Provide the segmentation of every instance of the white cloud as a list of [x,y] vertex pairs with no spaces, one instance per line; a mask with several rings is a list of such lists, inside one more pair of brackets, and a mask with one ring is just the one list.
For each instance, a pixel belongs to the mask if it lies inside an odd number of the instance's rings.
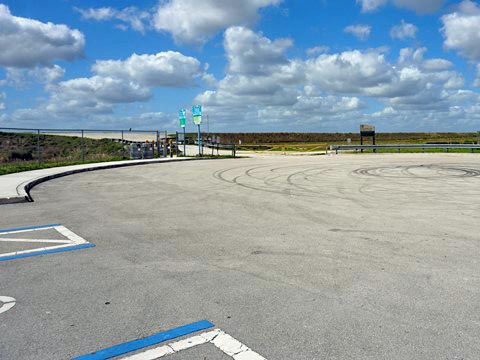
[[335,54],[325,54],[321,55],[316,58],[307,60],[306,64],[307,68],[307,76],[309,83],[313,84],[327,91],[331,91],[339,93],[354,93],[359,94],[369,89],[377,87],[381,84],[389,83],[394,74],[394,69],[387,63],[383,54],[374,51],[364,52],[356,50]]
[[24,88],[32,82],[43,84],[47,84],[55,82],[60,80],[65,74],[65,70],[61,67],[57,65],[53,65],[49,67],[45,67],[37,66],[31,69],[15,68],[6,68],[6,78],[0,82],[0,85],[7,86],[12,86],[16,88]]
[[110,7],[88,8],[75,8],[81,15],[83,19],[98,21],[118,21],[116,27],[123,30],[131,29],[144,33],[147,29],[152,28],[158,31],[171,33],[176,43],[202,45],[219,32],[231,26],[240,25],[251,25],[257,20],[259,9],[278,4],[283,0],[205,0],[201,1],[191,0],[158,0],[158,5],[154,9],[141,10],[133,6],[120,10]]
[[153,96],[153,88],[160,87],[184,87],[194,85],[195,79],[201,76],[200,62],[196,59],[177,52],[168,51],[155,54],[145,54],[141,55],[133,54],[125,60],[104,60],[98,61],[92,66],[93,76],[89,77],[72,79],[55,84],[51,84],[46,87],[50,94],[49,102],[46,107],[46,111],[57,114],[100,114],[111,113],[116,105],[147,101]]
[[456,89],[463,86],[463,78],[456,71],[445,71],[448,61],[441,59],[424,60],[425,47],[417,50],[407,48],[401,50],[398,62],[394,64],[387,62],[383,54],[372,50],[364,52],[358,50],[329,55],[321,55],[315,59],[307,60],[307,82],[321,90],[341,94],[368,96],[399,104],[410,104],[420,107],[443,101],[446,95],[446,89]]
[[433,129],[444,131],[469,131],[473,128],[480,125],[480,94],[466,90],[458,90],[451,93],[441,107],[433,106],[429,109],[398,106],[388,107],[381,111],[365,116],[375,118],[375,122],[389,128],[392,131],[409,129],[430,131]]
[[389,106],[390,107],[386,107],[382,110],[377,112],[372,113],[371,116],[375,118],[382,118],[386,116],[393,115],[398,113],[393,107]]
[[398,39],[402,40],[408,38],[415,38],[418,30],[417,26],[413,25],[415,24],[406,23],[403,19],[400,24],[392,27],[391,31],[390,32],[390,36],[394,39]]
[[362,12],[372,12],[385,5],[388,1],[389,0],[356,0],[356,4],[361,4],[362,10]]
[[24,69],[14,68],[6,68],[5,70],[6,78],[2,80],[2,84],[0,85],[8,86],[12,86],[17,88],[21,88],[25,86],[27,82],[26,77],[26,73],[28,72]]
[[[7,116],[1,118],[1,121],[16,122],[22,125],[47,124],[44,120],[65,122],[71,120],[78,122],[86,119],[102,121],[114,121],[114,111],[123,104],[130,104],[138,102],[144,102],[152,98],[154,88],[161,87],[181,87],[194,86],[197,78],[212,80],[206,64],[202,70],[199,60],[186,56],[178,52],[168,51],[155,54],[132,55],[124,60],[99,60],[92,67],[93,76],[89,77],[76,78],[56,83],[65,71],[57,65],[47,68],[20,69],[8,68],[6,82],[12,85],[15,80],[19,85],[31,78],[36,78],[46,83],[45,88],[49,95],[49,99],[41,101],[37,108],[21,109],[15,111]],[[147,112],[140,118],[141,122],[149,126],[153,124],[154,120],[166,119],[167,115],[160,113]],[[133,118],[120,118],[131,124]]]
[[59,59],[71,61],[77,58],[82,57],[85,43],[84,36],[80,31],[70,28],[65,25],[60,25],[49,23],[45,23],[31,19],[13,16],[6,5],[0,4],[0,66],[20,68],[31,68],[37,66],[51,66],[54,61]]
[[135,7],[128,7],[121,10],[118,10],[111,7],[102,7],[98,8],[86,8],[88,9],[75,8],[81,15],[83,19],[99,21],[104,21],[117,20],[121,22],[117,27],[124,29],[131,27],[132,29],[141,33],[145,33],[147,26],[151,19],[151,14],[147,11],[142,11]]
[[267,106],[283,104],[292,104],[296,102],[297,90],[293,87],[304,79],[303,65],[300,61],[287,59],[283,53],[293,44],[289,39],[280,39],[273,41],[244,27],[231,27],[225,33],[224,44],[227,60],[228,58],[227,75],[219,81],[216,91],[206,91],[199,97],[203,103],[214,105],[242,106],[237,99],[241,99],[246,104],[253,102]]
[[215,76],[206,72],[202,75],[202,80],[206,83],[211,86],[215,86],[218,84],[218,80],[215,77]]
[[477,67],[476,79],[474,80],[474,84],[472,84],[476,87],[480,87],[480,64],[478,64]]
[[461,55],[471,60],[480,61],[480,6],[473,2],[468,0],[466,0],[459,5],[457,10],[441,17],[443,23],[442,32],[445,40],[444,43],[445,48],[457,51]]
[[[292,41],[287,39],[270,40],[262,35],[244,27],[232,27],[225,32],[224,45],[228,61],[227,73],[223,79],[218,82],[215,90],[208,90],[198,95],[195,101],[204,104],[205,111],[214,114],[216,118],[222,119],[224,127],[233,117],[244,125],[248,123],[254,130],[256,126],[271,126],[280,122],[285,125],[297,122],[313,122],[321,117],[326,121],[342,117],[351,112],[358,111],[365,105],[358,98],[345,96],[339,97],[333,95],[309,94],[306,85],[305,65],[303,61],[296,59],[288,59],[284,53],[292,46]],[[318,114],[309,116],[307,120],[304,114]]]
[[420,14],[432,13],[438,10],[442,7],[446,0],[380,0],[356,0],[356,3],[361,5],[362,9],[362,12],[373,12],[377,10],[385,5],[390,2],[396,6],[401,8],[405,8],[416,12]]
[[370,36],[371,30],[371,26],[362,24],[357,24],[359,25],[351,25],[344,28],[344,32],[352,34],[360,40],[365,40]]
[[200,45],[204,43],[218,32],[230,26],[251,24],[257,20],[257,11],[262,8],[280,3],[282,0],[204,0],[200,1],[194,0],[168,0],[166,1],[160,1],[153,19],[153,25],[157,31],[165,31],[171,33],[176,42]]
[[264,129],[281,124],[284,129],[294,125],[303,128],[311,126],[335,128],[337,121],[347,126],[369,118],[372,114],[361,114],[367,106],[363,99],[367,98],[384,105],[384,110],[374,114],[377,119],[395,115],[395,119],[405,121],[411,113],[419,123],[430,113],[441,113],[444,119],[453,119],[449,109],[466,104],[471,107],[480,97],[467,96],[461,91],[465,81],[458,72],[451,70],[453,64],[445,59],[425,59],[426,48],[414,49],[410,48],[402,49],[396,63],[388,62],[382,50],[356,50],[333,54],[322,54],[306,60],[290,59],[285,55],[291,44],[282,39],[272,40],[243,27],[234,27],[225,32],[224,45],[228,61],[225,77],[217,82],[215,87],[198,95],[194,101],[204,104],[205,110],[222,121],[226,129],[230,121],[241,122],[241,127],[250,126],[254,131],[259,126]]
[[327,46],[318,46],[314,47],[307,49],[307,55],[310,56],[318,55],[319,54],[328,52],[331,49]]
[[115,9],[110,7],[103,7],[99,8],[89,8],[85,9],[77,8],[73,8],[81,14],[82,18],[87,19],[92,19],[97,21],[101,21],[114,19],[116,14],[117,14],[118,10]]
[[429,71],[440,71],[449,69],[453,67],[453,63],[447,60],[443,59],[428,59],[423,62],[422,67],[424,70]]
[[317,96],[303,95],[298,98],[298,102],[293,106],[300,116],[302,113],[306,114],[320,111],[324,114],[337,114],[346,113],[364,108],[365,106],[359,98],[355,97],[342,97],[331,95]]
[[4,92],[0,92],[0,110],[5,110],[6,108],[6,106],[4,102],[2,101],[6,99],[6,93]]
[[29,75],[37,79],[38,82],[46,84],[54,82],[60,80],[65,75],[65,70],[61,67],[57,65],[54,65],[50,67],[37,67],[31,70],[28,70]]
[[459,54],[474,63],[477,62],[477,75],[472,86],[480,87],[480,11],[480,6],[471,0],[466,0],[461,2],[453,12],[442,16],[441,20],[443,23],[442,31],[444,38],[444,48],[454,50]]
[[273,41],[265,37],[259,36],[252,31],[243,27],[232,27],[226,30],[224,45],[226,54],[228,61],[229,72],[256,75],[269,74],[274,68],[278,68],[278,66],[287,64],[288,62],[284,55],[284,51],[291,47],[293,43],[291,39],[280,39]]
[[57,113],[71,112],[84,113],[101,113],[112,112],[112,104],[129,103],[148,100],[152,95],[150,89],[143,87],[139,84],[109,77],[98,76],[94,76],[89,78],[78,78],[61,82],[59,84],[49,86],[48,89],[51,93],[50,101],[46,110]]
[[201,75],[200,62],[195,58],[186,56],[178,52],[170,51],[153,54],[146,54],[140,55],[134,54],[125,60],[108,60],[98,61],[93,65],[92,69],[97,75],[118,78],[138,83],[144,86],[155,87],[183,87],[192,85],[196,77]]

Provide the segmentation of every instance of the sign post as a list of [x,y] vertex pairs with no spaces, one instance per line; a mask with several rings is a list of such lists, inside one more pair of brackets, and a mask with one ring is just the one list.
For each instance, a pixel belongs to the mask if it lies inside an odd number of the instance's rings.
[[202,156],[201,141],[201,136],[200,125],[202,121],[202,106],[200,105],[194,105],[192,108],[193,122],[198,128],[198,140],[199,156]]
[[[360,137],[361,145],[363,145],[363,141],[364,137],[372,137],[373,146],[374,145],[376,145],[376,139],[375,126],[367,124],[361,124],[360,127]],[[373,149],[374,152],[376,152],[376,149]],[[361,152],[363,152],[363,149],[361,149]]]
[[[182,109],[180,110],[179,111],[179,119],[180,125],[183,129],[183,156],[186,156],[186,145],[185,136],[186,118],[186,109]],[[177,142],[177,152],[178,150],[178,140]]]

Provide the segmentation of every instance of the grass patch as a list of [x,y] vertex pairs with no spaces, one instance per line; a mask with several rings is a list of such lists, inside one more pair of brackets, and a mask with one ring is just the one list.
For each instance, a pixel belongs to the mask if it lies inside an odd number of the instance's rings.
[[236,150],[251,151],[258,151],[281,152],[316,152],[325,151],[327,144],[325,143],[304,143],[296,142],[298,143],[293,143],[259,144],[252,144],[238,145]]
[[[472,150],[473,149],[448,149],[448,151],[439,148],[437,149],[432,148],[426,149],[415,149],[403,148],[399,150],[394,148],[392,149],[376,149],[376,153],[472,153]],[[349,153],[358,154],[375,153],[373,150],[364,150],[363,153],[359,150],[357,151],[348,151]],[[474,149],[473,153],[480,153],[480,150]],[[341,151],[344,152],[346,151]]]
[[124,148],[123,144],[107,139],[97,139],[83,138],[76,136],[51,135],[27,133],[16,133],[0,132],[0,164],[5,163],[14,163],[20,161],[32,162],[40,160],[42,162],[75,162],[83,159],[87,161],[93,160],[100,161],[123,156],[128,152]]
[[121,157],[112,157],[110,158],[105,158],[100,160],[78,161],[51,162],[40,163],[36,162],[24,162],[4,163],[0,163],[0,175],[3,175],[25,171],[44,169],[57,167],[64,166],[76,165],[89,163],[93,163],[104,162],[125,160]]
[[[324,152],[327,146],[329,150],[330,143],[297,143],[281,143],[271,144],[267,143],[259,144],[243,144],[237,146],[237,150],[263,152],[307,152]],[[455,138],[439,138],[433,143],[458,144],[473,144],[477,142],[466,138],[461,139]],[[443,152],[446,150],[438,148],[440,149],[400,149],[403,154],[408,152],[414,153],[429,152]],[[423,139],[426,141],[420,141],[413,139],[407,139],[401,144],[416,145],[426,144],[430,142],[429,139]],[[395,140],[385,140],[383,141],[377,141],[377,145],[395,145],[400,143]],[[349,143],[345,141],[331,142],[331,144],[342,145],[360,145],[360,142],[353,141]],[[449,149],[449,152],[467,153],[472,151],[469,149]],[[395,148],[391,149],[380,149],[376,152],[393,153],[398,152],[398,149]],[[367,141],[366,140],[365,145],[369,145],[372,143]],[[364,150],[364,152],[374,152],[370,150]],[[478,150],[473,151],[478,152]]]
[[225,155],[211,155],[205,154],[201,156],[197,154],[195,155],[186,155],[188,156],[181,155],[177,156],[180,158],[183,157],[192,158],[190,157],[197,158],[202,158],[219,159],[228,159],[237,158],[241,158],[241,156]]
[[108,139],[97,139],[83,138],[75,136],[52,135],[29,133],[20,133],[0,132],[0,175],[25,171],[80,164],[123,160],[125,155],[128,155],[128,150],[124,148],[124,144]]

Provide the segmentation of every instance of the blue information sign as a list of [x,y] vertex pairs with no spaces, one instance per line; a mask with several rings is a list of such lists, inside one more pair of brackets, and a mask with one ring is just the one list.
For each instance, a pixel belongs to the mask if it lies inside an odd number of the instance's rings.
[[192,107],[193,123],[196,125],[200,125],[202,121],[202,106],[200,105],[195,105]]

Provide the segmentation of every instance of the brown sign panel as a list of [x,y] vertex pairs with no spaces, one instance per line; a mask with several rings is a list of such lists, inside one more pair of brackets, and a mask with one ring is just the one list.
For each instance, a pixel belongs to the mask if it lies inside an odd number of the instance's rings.
[[375,126],[367,124],[364,124],[360,125],[360,132],[375,132]]
[[360,135],[363,136],[374,136],[375,134],[375,126],[367,124],[364,124],[360,125]]

